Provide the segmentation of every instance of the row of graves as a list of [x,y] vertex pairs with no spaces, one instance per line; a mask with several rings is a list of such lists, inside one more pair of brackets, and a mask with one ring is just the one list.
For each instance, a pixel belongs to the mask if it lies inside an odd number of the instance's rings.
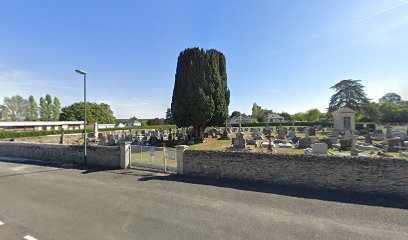
[[98,144],[98,145],[113,146],[117,145],[122,142],[130,142],[134,145],[156,146],[160,147],[164,146],[171,147],[178,145],[191,145],[196,143],[194,132],[192,128],[182,128],[178,129],[173,129],[165,130],[161,129],[141,130],[125,130],[109,132],[104,132],[98,133],[98,138],[95,138],[94,142]]
[[343,130],[331,129],[325,129],[321,126],[305,127],[276,127],[276,131],[271,127],[266,125],[262,132],[260,128],[250,128],[238,129],[235,139],[233,138],[230,150],[235,151],[253,151],[257,148],[265,148],[271,152],[276,152],[276,148],[293,148],[304,149],[304,153],[310,155],[327,155],[329,149],[332,149],[331,153],[335,155],[346,156],[357,156],[360,154],[366,154],[376,152],[380,156],[394,156],[386,153],[393,152],[400,152],[400,156],[404,157],[408,157],[408,137],[407,139],[408,132],[405,133],[400,131],[392,130],[391,126],[387,127],[385,132],[381,130],[364,129],[359,131],[353,131],[349,129]]

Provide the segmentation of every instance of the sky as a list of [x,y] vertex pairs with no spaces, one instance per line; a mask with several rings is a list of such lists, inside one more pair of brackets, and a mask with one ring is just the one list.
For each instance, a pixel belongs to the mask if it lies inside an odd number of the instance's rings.
[[93,102],[104,102],[111,106],[116,118],[128,118],[134,116],[141,118],[165,117],[166,108],[170,108],[178,54],[186,48],[197,47],[208,49],[214,48],[224,53],[227,63],[228,84],[231,94],[230,113],[236,110],[250,114],[254,102],[263,107],[278,112],[285,111],[290,113],[303,112],[315,107],[325,112],[330,97],[334,92],[329,88],[343,79],[361,79],[369,98],[376,101],[386,93],[393,92],[400,94],[403,99],[408,99],[408,0],[309,0],[246,0],[174,0],[130,1],[75,0],[65,1],[43,0],[0,0],[0,100],[7,96],[20,95],[26,98],[32,94],[37,100],[48,93],[59,98],[63,107],[83,100],[83,79],[74,70],[79,68],[87,71],[87,100]]

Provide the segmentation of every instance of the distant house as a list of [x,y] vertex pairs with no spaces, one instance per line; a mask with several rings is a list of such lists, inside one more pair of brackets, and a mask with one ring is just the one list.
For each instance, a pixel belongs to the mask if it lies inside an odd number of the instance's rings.
[[120,123],[115,127],[120,128],[125,128],[125,124],[124,123]]
[[240,115],[242,116],[235,116],[230,119],[230,123],[233,124],[239,124],[241,120],[241,123],[252,123],[253,121],[252,117],[249,116],[245,114]]
[[268,113],[266,116],[267,123],[268,122],[281,122],[285,121],[284,117],[283,117],[276,113]]
[[115,124],[98,124],[98,129],[102,129],[115,128]]
[[130,119],[130,120],[126,122],[125,126],[127,127],[131,127],[140,126],[142,125],[140,121],[139,123],[139,121],[134,119]]

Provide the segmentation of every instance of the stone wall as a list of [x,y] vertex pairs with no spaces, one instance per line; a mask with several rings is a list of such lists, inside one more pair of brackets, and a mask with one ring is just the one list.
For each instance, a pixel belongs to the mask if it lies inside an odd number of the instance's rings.
[[304,155],[284,155],[253,153],[238,153],[230,152],[186,150],[184,154],[183,163],[183,173],[187,175],[252,180],[277,184],[323,189],[351,191],[368,193],[391,194],[396,194],[400,196],[408,197],[408,161],[404,160],[393,159],[337,157],[310,156]]
[[[46,136],[24,137],[14,139],[15,142],[37,143],[50,143],[59,144],[61,135],[48,135]],[[78,133],[74,134],[64,134],[64,144],[72,144],[76,143],[80,140],[82,139],[82,133]]]
[[[83,146],[75,145],[47,144],[28,143],[8,142],[0,142],[0,156],[13,157],[51,161],[66,163],[78,163],[83,164]],[[121,153],[120,146],[89,146],[87,149],[87,163],[90,165],[94,165],[106,167],[119,168],[121,167]]]

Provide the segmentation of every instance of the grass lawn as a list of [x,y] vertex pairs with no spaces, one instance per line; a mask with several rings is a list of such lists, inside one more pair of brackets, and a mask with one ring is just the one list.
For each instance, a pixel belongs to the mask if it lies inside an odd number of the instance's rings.
[[225,150],[229,148],[231,144],[231,140],[219,140],[215,138],[209,138],[203,143],[193,145],[189,147],[189,149],[194,150]]

